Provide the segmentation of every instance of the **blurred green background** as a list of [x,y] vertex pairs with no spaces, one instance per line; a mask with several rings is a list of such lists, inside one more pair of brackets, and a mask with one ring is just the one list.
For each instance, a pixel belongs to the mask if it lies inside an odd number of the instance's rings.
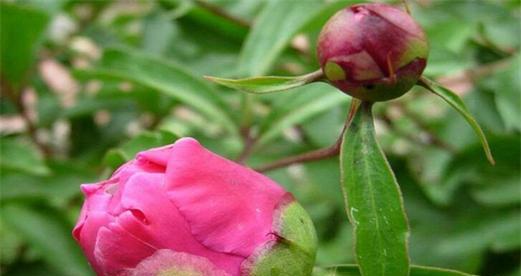
[[[296,75],[316,70],[315,44],[320,27],[335,11],[356,1],[281,0],[277,1],[231,0],[92,1],[50,0],[0,1],[1,98],[0,111],[0,204],[1,275],[93,275],[70,234],[82,202],[79,185],[104,179],[119,165],[140,150],[173,142],[178,136],[193,136],[210,149],[231,159],[242,158],[251,167],[264,165],[283,157],[331,145],[339,136],[350,98],[325,84],[312,84],[287,93],[248,97],[239,92],[211,85],[202,76],[241,77],[265,74]],[[519,56],[521,4],[519,0],[408,0],[412,14],[426,30],[431,44],[430,58],[425,74],[436,79],[460,94],[487,133],[497,164],[493,167],[488,165],[475,135],[460,117],[439,99],[418,87],[399,99],[377,105],[377,133],[402,188],[411,228],[410,253],[414,264],[439,266],[485,275],[521,275],[519,263],[521,242],[520,201],[521,60]],[[317,266],[353,262],[351,229],[343,210],[337,158],[270,171],[268,175],[293,192],[312,216],[320,239]]]

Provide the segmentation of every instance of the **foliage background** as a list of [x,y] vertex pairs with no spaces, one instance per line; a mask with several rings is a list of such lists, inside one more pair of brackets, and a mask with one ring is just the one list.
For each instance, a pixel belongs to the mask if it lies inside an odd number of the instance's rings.
[[[348,106],[349,97],[324,84],[313,84],[287,93],[250,97],[206,82],[201,76],[240,77],[263,74],[296,75],[317,69],[314,45],[321,26],[334,11],[355,1],[292,1],[173,0],[151,1],[115,1],[26,0],[0,2],[1,60],[0,242],[2,275],[92,275],[84,258],[70,235],[82,201],[78,185],[106,178],[114,168],[139,150],[172,142],[179,136],[193,136],[210,149],[229,158],[244,157],[248,165],[255,167],[291,155],[331,145],[339,135]],[[438,80],[458,92],[486,131],[497,162],[495,167],[488,165],[477,140],[465,122],[437,98],[418,88],[397,100],[377,105],[377,133],[402,188],[411,228],[410,252],[413,263],[452,268],[483,275],[520,275],[520,182],[521,78],[519,53],[521,28],[519,0],[409,0],[413,15],[426,30],[431,44],[430,60],[425,74]],[[269,175],[295,194],[312,216],[320,238],[317,266],[353,262],[351,230],[344,213],[339,184],[338,160],[332,159],[270,171]],[[250,148],[244,156],[245,143]]]

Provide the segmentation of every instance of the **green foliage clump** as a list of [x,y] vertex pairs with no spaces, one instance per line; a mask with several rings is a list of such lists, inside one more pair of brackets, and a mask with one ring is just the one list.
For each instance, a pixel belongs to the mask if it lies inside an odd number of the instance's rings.
[[[350,98],[323,83],[311,84],[280,95],[243,95],[205,81],[202,76],[247,77],[265,74],[298,75],[313,71],[318,65],[314,46],[322,25],[338,9],[359,1],[212,1],[172,0],[127,2],[58,0],[54,1],[0,1],[0,63],[1,91],[0,114],[0,268],[5,275],[93,275],[70,233],[83,199],[78,185],[101,180],[140,150],[170,143],[178,136],[194,136],[208,148],[231,159],[236,158],[255,168],[262,168],[284,157],[331,146],[340,134]],[[520,54],[520,5],[515,1],[462,0],[458,1],[408,1],[413,15],[424,28],[431,44],[426,75],[459,92],[487,136],[497,165],[491,167],[483,156],[479,140],[461,118],[441,101],[417,88],[396,101],[374,106],[378,139],[400,184],[410,225],[409,253],[413,264],[450,268],[481,275],[519,275],[521,240],[520,204],[521,200],[520,145],[521,119]],[[291,191],[309,213],[318,231],[317,276],[332,265],[356,262],[351,250],[353,242],[351,227],[346,220],[339,184],[338,157],[267,171],[268,175]],[[354,276],[358,272],[347,266],[338,270]],[[420,266],[415,273],[426,273]]]

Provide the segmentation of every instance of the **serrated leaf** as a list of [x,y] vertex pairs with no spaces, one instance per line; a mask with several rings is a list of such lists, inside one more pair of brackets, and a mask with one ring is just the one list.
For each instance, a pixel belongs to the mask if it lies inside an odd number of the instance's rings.
[[25,206],[13,204],[3,206],[1,212],[2,218],[14,229],[41,255],[45,262],[64,275],[93,275],[89,267],[78,246],[74,242],[70,233],[71,226],[65,225],[57,212],[50,212],[50,210],[36,210]]
[[274,76],[266,76],[238,79],[230,79],[207,76],[204,78],[219,84],[230,88],[244,91],[249,93],[258,94],[264,94],[282,91],[301,86],[314,81],[322,77],[322,71],[321,70],[305,75],[292,77]]
[[453,92],[439,84],[428,79],[423,77],[419,80],[418,84],[422,86],[431,92],[439,96],[450,105],[463,116],[466,121],[467,121],[481,141],[483,148],[487,158],[491,164],[495,164],[495,161],[493,157],[486,137],[483,131],[477,122],[472,116],[468,110],[465,104],[459,96]]
[[379,275],[409,275],[409,261],[407,244],[408,232],[408,226],[401,193],[393,172],[376,140],[371,107],[369,103],[362,103],[344,134],[340,153],[342,189],[344,194],[348,216],[354,228],[355,242],[355,249],[360,270],[364,276]]
[[26,76],[27,71],[35,60],[34,56],[42,36],[50,19],[48,14],[43,11],[34,8],[8,3],[3,0],[0,4],[0,50],[1,54],[0,61],[0,70],[3,78],[6,78],[16,89]]
[[22,172],[35,175],[45,175],[50,172],[37,148],[31,144],[19,141],[13,138],[2,138],[0,141],[0,170],[8,170]]
[[[453,270],[433,267],[420,266],[416,265],[411,265],[410,270],[410,276],[471,276],[473,275]],[[337,266],[324,268],[315,268],[312,276],[361,276],[359,269],[357,265],[341,265]]]
[[296,124],[301,123],[324,111],[331,109],[332,107],[348,103],[351,98],[328,85],[319,83],[308,85],[287,93],[283,94],[285,96],[271,112],[269,116],[263,122],[259,131],[259,137],[256,145],[259,147],[268,143],[281,134],[283,130]]
[[237,133],[237,128],[228,113],[227,109],[213,89],[202,80],[188,72],[180,66],[164,60],[135,51],[118,48],[110,48],[105,51],[102,59],[99,65],[93,69],[89,69],[75,72],[83,77],[89,76],[91,78],[105,78],[119,80],[127,80],[149,88],[154,89],[169,96],[173,97],[197,110],[211,119],[219,123],[228,130],[233,133]]

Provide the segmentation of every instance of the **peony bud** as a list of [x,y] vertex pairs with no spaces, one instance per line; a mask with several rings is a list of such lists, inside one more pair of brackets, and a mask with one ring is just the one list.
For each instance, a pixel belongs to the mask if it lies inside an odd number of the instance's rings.
[[420,26],[406,12],[385,4],[362,4],[349,7],[339,11],[326,23],[320,34],[317,51],[321,67],[326,77],[331,83],[344,92],[359,99],[367,101],[384,101],[401,96],[413,86],[421,75],[425,67],[428,54],[428,44],[424,33]]
[[95,184],[81,185],[86,198],[78,221],[72,233],[82,248],[97,275],[196,275],[207,276],[266,275],[277,271],[281,275],[309,275],[313,266],[316,249],[316,237],[311,220],[303,209],[288,192],[268,178],[252,170],[220,157],[205,149],[194,139],[184,137],[172,145],[141,152],[132,160],[120,167],[108,180]]

